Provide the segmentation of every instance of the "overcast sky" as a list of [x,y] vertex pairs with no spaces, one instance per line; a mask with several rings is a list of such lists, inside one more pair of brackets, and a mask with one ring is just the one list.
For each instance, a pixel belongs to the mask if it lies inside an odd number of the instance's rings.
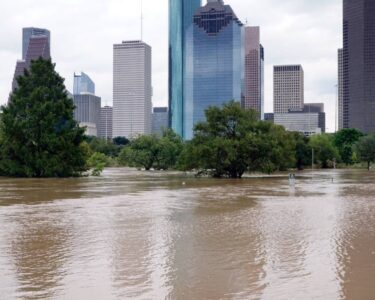
[[[8,97],[16,62],[22,55],[22,27],[41,27],[51,30],[51,52],[58,71],[65,78],[68,90],[72,90],[73,72],[85,71],[96,83],[96,94],[102,97],[102,104],[112,104],[112,70],[113,44],[132,39],[140,39],[140,0],[16,0],[8,1],[0,0],[0,59],[1,63],[0,74],[0,102],[5,103]],[[333,131],[335,127],[335,112],[337,73],[337,49],[342,45],[342,0],[226,0],[225,3],[231,5],[238,17],[249,25],[261,27],[261,38],[265,51],[265,74],[266,112],[273,111],[272,66],[279,64],[302,64],[305,72],[305,102],[324,102],[326,106],[328,131]],[[154,93],[153,100],[154,106],[167,106],[168,99],[168,0],[143,0],[144,13],[144,41],[152,46],[153,54],[153,81]]]

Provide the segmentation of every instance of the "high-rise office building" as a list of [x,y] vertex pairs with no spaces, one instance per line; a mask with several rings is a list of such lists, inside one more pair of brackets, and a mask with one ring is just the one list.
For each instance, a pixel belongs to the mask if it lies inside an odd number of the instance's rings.
[[244,64],[244,31],[243,25],[237,17],[229,5],[224,5],[223,1],[218,0],[216,1],[210,1],[204,6],[199,9],[194,16],[193,24],[188,29],[186,41],[186,51],[187,63],[185,67],[186,76],[184,80],[183,131],[183,139],[191,139],[193,136],[193,128],[196,123],[205,120],[205,110],[210,106],[220,106],[224,103],[233,100],[240,102],[243,96]]
[[343,80],[343,126],[346,128],[356,128],[366,133],[375,132],[375,31],[375,0],[343,0]]
[[95,84],[88,75],[83,72],[80,73],[82,74],[74,74],[74,78],[73,93],[74,94],[88,93],[95,94]]
[[17,61],[14,75],[12,85],[12,92],[17,86],[17,78],[24,74],[24,70],[30,67],[31,61],[36,60],[41,57],[45,59],[50,59],[50,33],[47,29],[29,28],[23,28],[23,56],[22,60]]
[[245,79],[244,92],[243,107],[247,109],[253,109],[257,111],[261,119],[264,119],[264,49],[260,42],[260,27],[245,27]]
[[48,41],[48,45],[50,45],[50,31],[46,29],[30,27],[26,28],[23,28],[22,33],[22,60],[26,60],[26,57],[29,46],[30,40],[33,37],[39,37],[37,36],[47,37]]
[[152,133],[160,135],[162,134],[164,129],[168,128],[168,123],[169,119],[168,112],[168,108],[166,107],[155,107],[153,108],[152,119]]
[[285,65],[281,66],[274,66],[274,114],[287,113],[291,110],[303,109],[304,105],[304,73],[303,69],[301,65]]
[[125,41],[120,44],[114,44],[113,74],[113,137],[123,136],[129,138],[133,137],[139,134],[151,134],[152,93],[151,72],[151,47],[147,44],[141,41]]
[[[86,134],[92,136],[98,136],[98,131],[100,123],[101,98],[92,93],[95,92],[95,84],[88,75],[82,72],[81,77],[74,74],[73,97],[73,101],[75,106],[74,115],[75,120],[82,126],[86,126]],[[88,92],[88,90],[92,91],[94,92]]]
[[344,128],[344,120],[343,122],[344,116],[344,82],[343,61],[343,49],[339,49],[338,52],[338,80],[337,91],[338,95],[337,104],[337,124],[338,130],[340,130]]
[[98,137],[108,139],[112,139],[113,135],[112,133],[113,115],[113,108],[109,106],[105,106],[100,109],[100,121],[98,131]]
[[169,0],[169,110],[170,116],[169,120],[171,128],[178,134],[182,136],[183,134],[183,109],[184,97],[183,99],[184,89],[185,67],[188,63],[187,60],[189,59],[186,55],[186,37],[188,28],[192,25],[194,14],[201,5],[201,0]]

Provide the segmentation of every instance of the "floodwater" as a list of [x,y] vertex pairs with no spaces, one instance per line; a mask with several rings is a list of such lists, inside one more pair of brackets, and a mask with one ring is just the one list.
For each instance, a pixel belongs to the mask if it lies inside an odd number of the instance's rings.
[[51,179],[44,180],[24,179],[0,179],[0,299],[194,299],[243,299],[298,300],[321,299],[375,300],[375,172],[339,170],[298,173],[295,188],[289,186],[287,173],[272,177],[225,180],[187,178],[177,173],[140,172],[128,169],[105,170],[101,178]]

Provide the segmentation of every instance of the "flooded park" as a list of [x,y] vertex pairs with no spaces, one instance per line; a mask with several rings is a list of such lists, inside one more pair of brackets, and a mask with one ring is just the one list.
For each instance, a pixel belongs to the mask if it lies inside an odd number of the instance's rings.
[[147,172],[119,168],[106,170],[101,177],[62,179],[0,179],[0,299],[213,299],[254,299],[277,300],[308,299],[331,300],[374,300],[375,291],[375,172],[360,170],[305,171],[297,174],[294,187],[289,184],[287,173],[270,176],[250,177],[239,180],[196,178],[179,173]]

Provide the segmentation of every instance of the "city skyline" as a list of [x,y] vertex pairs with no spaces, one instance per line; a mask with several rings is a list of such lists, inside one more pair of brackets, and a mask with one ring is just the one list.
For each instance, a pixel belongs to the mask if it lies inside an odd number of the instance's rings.
[[[2,4],[2,15],[5,25],[0,31],[0,37],[4,42],[4,46],[0,52],[0,58],[5,62],[0,71],[0,95],[2,104],[7,101],[16,60],[20,58],[22,53],[21,37],[22,27],[36,26],[49,29],[54,37],[52,41],[53,60],[57,65],[57,69],[66,80],[67,88],[72,86],[71,74],[84,70],[97,79],[97,94],[102,96],[103,104],[112,105],[112,45],[118,41],[136,39],[140,39],[140,4],[129,1],[98,1],[94,3],[83,1],[79,3],[58,1],[51,4],[46,1],[44,6],[36,6],[21,0],[17,0],[12,3]],[[328,115],[328,132],[335,128],[335,107],[337,76],[337,48],[341,47],[342,33],[342,0],[312,2],[308,1],[286,1],[282,3],[270,0],[261,3],[254,1],[231,0],[224,3],[231,5],[243,22],[250,26],[260,26],[262,34],[262,43],[267,50],[265,60],[265,112],[272,112],[272,67],[276,64],[303,64],[306,76],[306,102],[325,102]],[[153,79],[154,94],[153,101],[155,106],[166,106],[168,102],[168,0],[156,5],[151,1],[145,0],[143,4],[144,8],[144,41],[153,47]],[[98,15],[99,21],[93,22],[91,18],[82,17],[80,23],[80,34],[75,33],[77,24],[61,26],[63,20],[80,15],[80,7],[87,7],[88,15]],[[9,17],[16,11],[16,17]]]

